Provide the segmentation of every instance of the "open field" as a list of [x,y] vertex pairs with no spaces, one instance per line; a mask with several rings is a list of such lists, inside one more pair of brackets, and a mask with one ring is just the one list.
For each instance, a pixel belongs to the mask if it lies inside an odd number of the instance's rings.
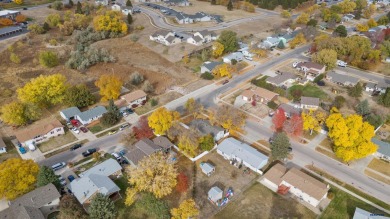
[[298,202],[290,198],[283,197],[273,192],[264,186],[257,182],[248,189],[236,200],[228,204],[227,207],[214,216],[215,219],[242,218],[285,218],[313,219],[317,217],[314,213]]
[[368,167],[381,173],[390,177],[390,163],[380,159],[374,158],[370,163],[368,166]]
[[45,142],[40,143],[38,146],[38,147],[42,153],[49,151],[66,144],[76,141],[77,139],[72,132],[68,130],[68,131],[65,132],[65,134],[60,136],[54,137]]

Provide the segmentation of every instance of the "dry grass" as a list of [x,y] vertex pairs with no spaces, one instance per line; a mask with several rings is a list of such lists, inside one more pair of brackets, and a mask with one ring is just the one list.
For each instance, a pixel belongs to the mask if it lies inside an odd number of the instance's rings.
[[313,131],[313,133],[314,134],[310,135],[310,131],[303,131],[302,137],[309,140],[313,140],[317,135],[318,133]]
[[344,163],[341,159],[337,158],[335,154],[334,153],[324,149],[320,147],[316,147],[315,150],[331,158],[340,162]]
[[271,146],[269,142],[265,140],[258,140],[257,142],[269,148],[271,147],[269,146]]
[[66,131],[66,133],[65,134],[60,136],[54,137],[45,142],[42,143],[38,145],[39,150],[43,153],[54,149],[63,145],[64,145],[68,144],[77,140],[77,139],[71,131]]
[[154,99],[158,100],[158,105],[152,107],[150,103],[150,101],[143,106],[136,108],[135,111],[138,115],[142,115],[147,113],[165,104],[182,96],[182,95],[176,92],[167,92],[167,93],[154,97]]
[[390,185],[390,180],[380,175],[373,172],[368,169],[367,169],[364,171],[365,175],[366,175],[377,180],[387,184]]
[[370,168],[381,173],[390,177],[390,163],[387,162],[376,158],[374,158],[370,163],[368,166]]
[[320,143],[320,147],[321,146],[330,150],[334,150],[332,148],[332,144],[328,138],[326,138]]
[[376,72],[389,76],[390,74],[390,64],[388,63],[382,63],[378,64],[374,69],[371,70],[375,72]]

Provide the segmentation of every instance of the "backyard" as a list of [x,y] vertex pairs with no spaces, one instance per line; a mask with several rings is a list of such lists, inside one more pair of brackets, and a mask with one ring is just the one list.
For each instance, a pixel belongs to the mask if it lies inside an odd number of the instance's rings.
[[313,85],[307,84],[305,86],[299,85],[295,85],[289,88],[288,90],[288,94],[292,95],[294,98],[294,93],[299,93],[302,95],[300,96],[311,97],[316,97],[321,99],[322,100],[327,98],[327,94],[324,92],[318,87]]

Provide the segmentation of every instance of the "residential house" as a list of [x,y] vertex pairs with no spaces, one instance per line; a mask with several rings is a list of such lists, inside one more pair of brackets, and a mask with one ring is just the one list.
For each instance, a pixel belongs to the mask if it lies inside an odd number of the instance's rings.
[[138,105],[142,105],[146,102],[147,98],[147,94],[143,91],[141,90],[137,90],[130,93],[124,95],[120,97],[122,99],[126,101],[129,107],[137,107]]
[[198,46],[204,45],[203,44],[203,38],[199,36],[195,35],[187,39],[187,43],[192,44]]
[[352,14],[347,14],[343,16],[342,19],[343,22],[347,22],[351,21],[356,17]]
[[204,62],[204,63],[201,67],[201,74],[208,72],[211,73],[216,66],[223,64],[223,62],[214,62],[206,61],[208,62]]
[[267,37],[265,40],[258,45],[259,48],[268,49],[273,48],[277,46],[281,40],[279,37]]
[[321,22],[317,25],[321,30],[325,30],[328,29],[328,24],[325,22]]
[[223,62],[230,64],[232,64],[232,61],[233,59],[237,61],[238,62],[242,61],[244,57],[244,55],[240,52],[235,52],[231,53],[223,57]]
[[117,99],[119,100],[114,101],[114,105],[118,107],[120,112],[122,113],[126,111],[128,108],[128,104],[126,100],[122,99]]
[[162,0],[135,0],[135,2],[162,2]]
[[1,37],[5,37],[18,33],[23,32],[23,29],[21,27],[17,26],[13,26],[11,27],[6,27],[0,28],[0,39]]
[[294,167],[289,170],[281,164],[278,163],[269,170],[263,175],[262,183],[274,192],[278,192],[280,194],[285,194],[289,193],[292,194],[301,200],[306,202],[312,206],[317,207],[321,201],[327,197],[328,190],[330,189],[329,185],[325,184],[301,171]]
[[384,159],[390,161],[390,143],[386,142],[373,138],[372,139],[372,143],[376,144],[379,147],[374,155],[379,158],[382,159]]
[[354,214],[352,219],[390,219],[390,217],[381,216],[381,215],[366,211],[357,207],[356,206]]
[[263,88],[257,87],[253,89],[251,89],[245,90],[241,95],[243,100],[247,102],[251,102],[256,101],[265,104],[269,103],[268,102],[276,100],[276,98],[280,95],[278,94]]
[[121,6],[119,4],[115,3],[115,4],[111,6],[111,9],[114,11],[121,11]]
[[108,0],[95,0],[95,4],[97,5],[101,5],[106,6],[110,3],[109,2]]
[[111,158],[99,164],[80,174],[80,178],[77,178],[70,183],[70,189],[72,190],[73,194],[79,202],[85,208],[87,208],[91,201],[95,196],[96,194],[100,193],[111,198],[111,199],[116,200],[121,195],[119,194],[120,188],[112,180],[122,176],[122,168],[116,160]]
[[165,3],[170,6],[180,6],[182,7],[186,6],[190,6],[192,4],[187,0],[164,0]]
[[25,146],[30,146],[31,149],[32,147],[31,146],[35,146],[35,145],[46,141],[53,137],[54,137],[65,134],[63,125],[56,119],[54,118],[50,118],[52,119],[45,119],[35,122],[31,125],[28,126],[24,128],[19,129],[16,131],[14,133],[16,137],[21,144]]
[[365,91],[368,92],[378,92],[383,94],[387,91],[386,90],[389,86],[389,85],[383,82],[376,83],[370,82],[368,82],[365,86]]
[[193,15],[187,15],[192,19],[193,19],[194,22],[206,22],[211,21],[212,17],[209,15],[203,12],[198,12]]
[[67,121],[67,122],[73,119],[75,119],[76,115],[80,114],[82,112],[76,107],[71,107],[60,111],[60,113],[61,117]]
[[232,164],[243,165],[258,173],[262,174],[261,168],[263,168],[268,162],[268,157],[247,144],[239,141],[233,138],[227,138],[220,143],[217,148],[217,153],[221,155],[226,159],[232,162]]
[[287,33],[279,37],[280,40],[283,41],[284,45],[285,45],[291,41],[293,39],[294,39],[299,32],[300,31],[293,31],[289,33]]
[[223,192],[219,187],[215,186],[211,188],[208,192],[208,198],[211,202],[215,203],[223,198]]
[[266,82],[273,85],[277,87],[284,87],[288,88],[288,87],[292,86],[293,83],[297,81],[298,76],[292,73],[286,72],[282,72],[281,74],[274,77],[270,77],[266,79]]
[[152,140],[145,138],[144,138],[140,140],[134,144],[135,148],[131,151],[128,154],[126,158],[130,161],[131,164],[135,166],[138,165],[139,161],[148,156],[159,151],[169,151],[173,145],[166,137],[162,136],[159,136]]
[[387,29],[387,27],[383,25],[380,25],[369,29],[368,32],[378,33],[383,31],[383,30]]
[[189,126],[193,128],[198,130],[202,135],[206,135],[211,134],[213,137],[215,142],[216,142],[229,135],[229,131],[226,130],[219,126],[212,126],[208,120],[199,119],[195,119],[190,122]]
[[317,110],[320,104],[320,100],[319,98],[307,97],[303,97],[302,95],[300,103],[300,108],[310,110]]
[[205,44],[217,39],[217,35],[214,32],[206,30],[201,31],[195,32],[193,36],[187,39],[187,43],[189,43],[198,46]]
[[298,63],[296,68],[297,68],[305,73],[307,79],[311,81],[314,81],[315,78],[321,74],[325,73],[326,67],[325,65],[317,64],[319,63],[309,62],[302,62]]
[[111,9],[114,11],[121,11],[123,15],[124,14],[125,15],[132,14],[132,9],[133,11],[132,7],[129,7],[124,4],[121,4],[117,2],[115,4],[111,6]]
[[16,16],[20,15],[21,13],[20,11],[8,10],[0,10],[0,18],[5,18],[13,20],[15,20]]
[[170,31],[162,30],[158,30],[160,31],[156,31],[154,34],[150,35],[150,40],[160,43],[164,45],[168,46],[176,44],[181,43],[181,39],[178,37],[176,37],[174,33]]
[[289,118],[293,116],[294,114],[298,114],[299,116],[300,112],[299,108],[297,108],[291,105],[284,103],[282,103],[278,108],[277,110],[281,109],[285,112],[285,116]]
[[89,109],[80,113],[75,116],[76,119],[81,122],[82,125],[87,125],[94,121],[98,120],[99,119],[103,116],[103,114],[107,112],[106,108],[103,106],[96,106],[96,107]]
[[371,82],[367,82],[369,83],[366,83],[365,87],[365,91],[368,92],[372,92],[376,91],[376,83]]
[[215,172],[215,167],[211,164],[206,162],[202,162],[200,163],[200,167],[202,171],[202,172],[208,176],[209,176],[213,173]]
[[180,24],[185,24],[194,23],[194,19],[188,15],[184,13],[180,12],[181,13],[177,13],[175,16],[176,21]]
[[49,214],[59,210],[59,204],[61,196],[57,189],[52,183],[41,187],[39,187],[32,191],[19,197],[14,200],[8,202],[9,207],[0,212],[0,219],[46,219]]
[[347,75],[341,74],[334,72],[329,72],[328,74],[327,72],[326,79],[329,81],[336,84],[344,86],[355,86],[359,81],[359,79],[355,77]]

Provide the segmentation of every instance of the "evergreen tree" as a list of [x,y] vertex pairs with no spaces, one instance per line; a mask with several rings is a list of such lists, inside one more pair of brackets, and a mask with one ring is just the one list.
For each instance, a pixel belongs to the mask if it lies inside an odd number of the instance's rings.
[[40,187],[53,183],[56,187],[56,188],[60,188],[60,182],[58,177],[54,172],[52,168],[46,166],[42,166],[39,171],[37,178],[37,186]]
[[277,48],[282,49],[286,48],[285,47],[285,45],[283,41],[284,40],[280,40],[279,45],[278,43]]
[[126,6],[131,7],[133,7],[131,1],[129,0],[126,1]]
[[133,22],[133,19],[130,13],[128,13],[127,17],[127,21],[129,25]]
[[113,99],[110,99],[109,102],[109,104],[107,108],[108,113],[112,113],[115,117],[116,118],[119,120],[121,116],[119,108],[115,105]]
[[356,107],[356,109],[355,109],[358,114],[364,117],[368,115],[368,113],[369,115],[371,110],[370,109],[369,104],[367,99],[364,100],[360,102],[359,103]]
[[44,22],[43,27],[44,31],[46,32],[50,30],[50,27],[48,23],[46,22]]
[[100,193],[98,193],[92,200],[88,210],[90,218],[108,219],[112,219],[117,217],[117,211],[113,202],[113,201],[106,196]]
[[276,160],[282,160],[286,158],[288,154],[289,150],[289,148],[291,145],[289,141],[289,139],[286,134],[282,132],[279,132],[275,134],[273,141],[271,144],[271,151],[272,157]]
[[83,14],[82,7],[81,3],[78,1],[76,5],[76,9],[75,13],[78,14]]
[[68,3],[71,8],[72,6],[73,8],[74,4],[72,0],[69,0],[69,3]]
[[227,6],[227,10],[230,11],[234,10],[233,9],[233,4],[231,0],[230,0]]

